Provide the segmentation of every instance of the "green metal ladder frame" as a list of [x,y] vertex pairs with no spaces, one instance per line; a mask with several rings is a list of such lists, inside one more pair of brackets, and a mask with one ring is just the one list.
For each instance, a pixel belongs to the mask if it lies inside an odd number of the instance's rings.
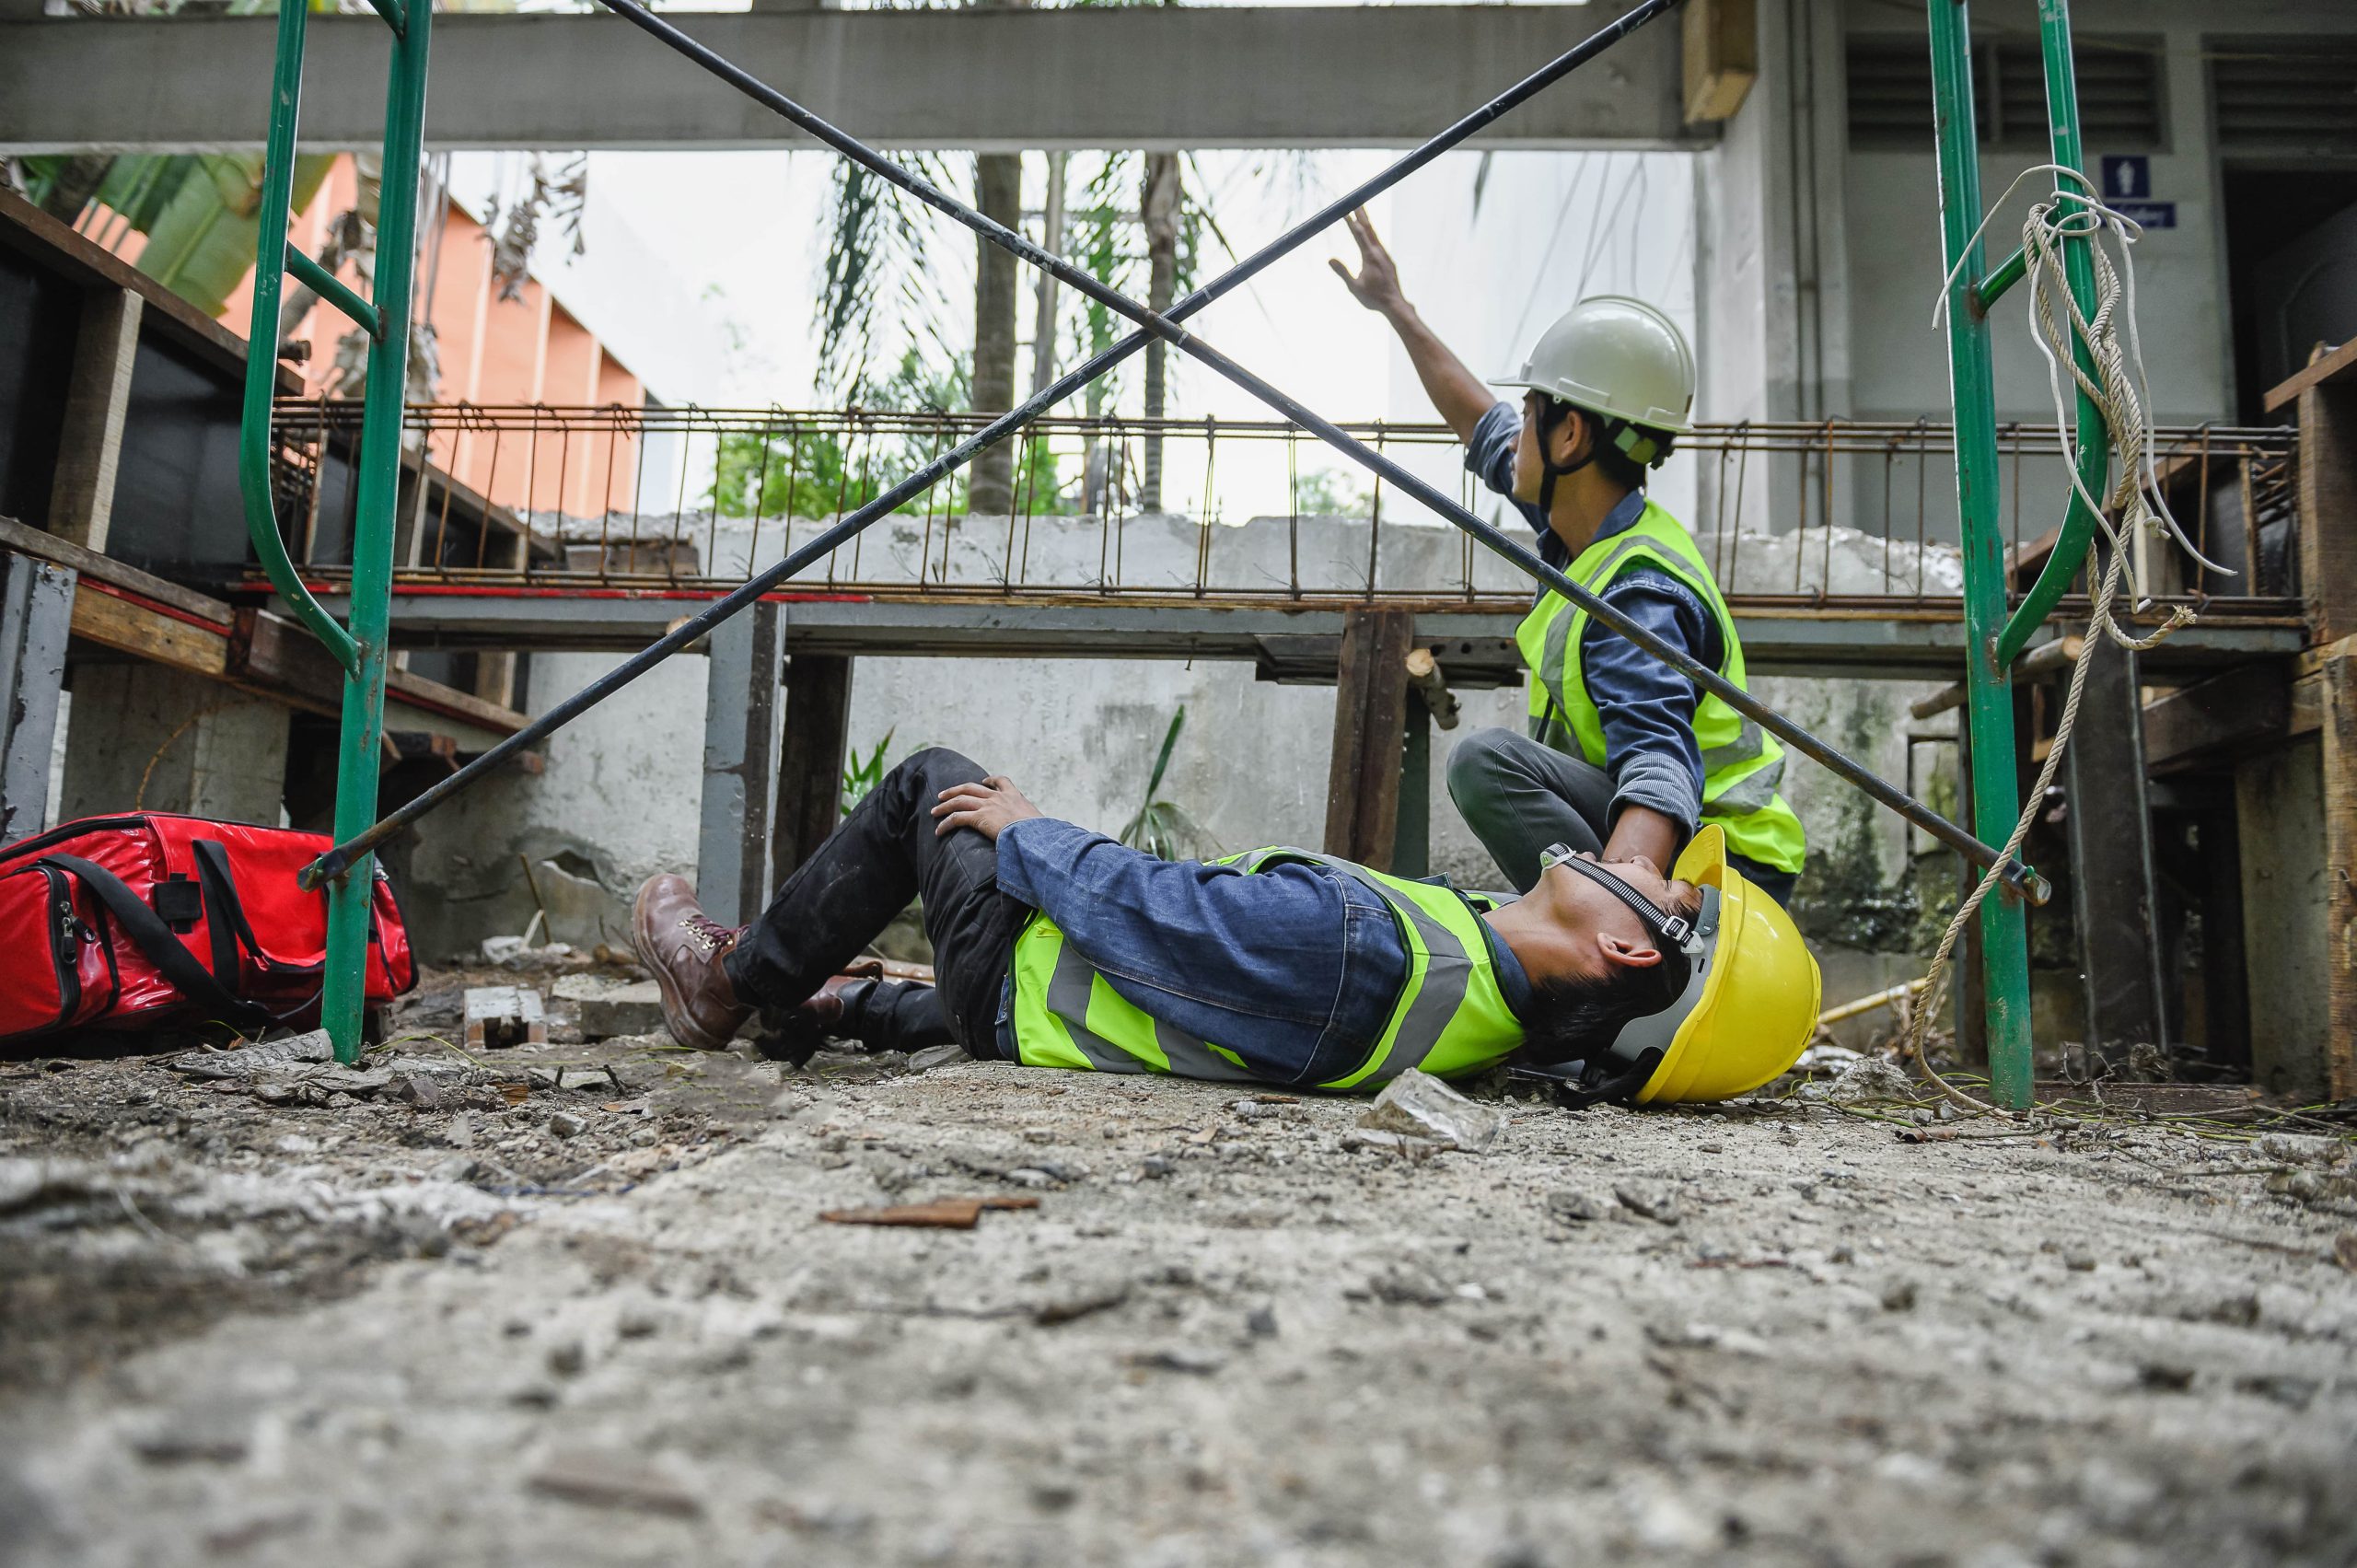
[[[1948,270],[1947,320],[1968,647],[1968,717],[1974,832],[1991,845],[2006,842],[2020,814],[2010,668],[2087,560],[2095,519],[2080,494],[2105,495],[2110,465],[2107,434],[2101,412],[2083,391],[2076,407],[2079,479],[2054,548],[2034,586],[2008,615],[2008,574],[1999,521],[1999,467],[1988,308],[2026,273],[2021,250],[1985,275],[1979,232],[1983,217],[1971,60],[1968,0],[1929,0],[1944,259]],[[2032,1052],[2026,909],[2020,899],[2000,887],[1979,910],[1991,1094],[2000,1106],[2023,1109],[2032,1099]],[[2083,154],[2067,0],[2039,0],[2039,24],[2053,165],[2081,170]],[[2090,239],[2073,236],[2062,242],[2067,283],[2083,314],[2091,307],[2095,277]],[[2083,209],[2070,183],[2057,177],[2061,217]],[[2090,346],[2074,332],[2073,354],[2083,372],[2095,371]]]
[[[249,533],[274,588],[336,658],[344,674],[333,829],[339,842],[366,830],[376,818],[397,497],[408,367],[416,225],[432,0],[370,0],[392,33],[372,300],[364,300],[287,240],[308,0],[281,0],[242,415],[239,471]],[[357,465],[349,631],[319,606],[290,560],[277,523],[271,482],[272,424],[283,282],[288,271],[370,335]],[[339,1062],[355,1061],[361,1041],[375,861],[366,855],[331,886],[321,1008]]]

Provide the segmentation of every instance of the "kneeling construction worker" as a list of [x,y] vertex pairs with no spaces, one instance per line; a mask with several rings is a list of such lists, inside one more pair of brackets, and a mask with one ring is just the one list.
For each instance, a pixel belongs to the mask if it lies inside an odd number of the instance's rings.
[[[1541,557],[1629,617],[1739,687],[1747,684],[1743,648],[1710,567],[1685,528],[1644,494],[1646,477],[1687,432],[1695,389],[1694,362],[1675,323],[1644,301],[1610,296],[1583,299],[1541,334],[1519,370],[1492,384],[1523,390],[1520,407],[1500,401],[1426,325],[1403,296],[1393,262],[1362,211],[1349,220],[1362,257],[1359,273],[1331,263],[1356,299],[1392,323],[1433,404],[1467,447],[1467,469],[1512,502],[1539,537]],[[1805,852],[1802,824],[1779,793],[1785,753],[1773,737],[1551,590],[1540,593],[1516,636],[1529,676],[1527,733],[1492,728],[1466,737],[1449,757],[1448,788],[1466,821],[1517,889],[1534,886],[1544,849],[1561,842],[1615,862],[1639,857],[1666,866],[1701,824],[1724,830],[1730,865],[1781,903],[1788,900]]]
[[[1605,863],[1559,848],[1527,897],[1502,902],[1298,850],[1267,849],[1217,862],[1167,862],[1037,810],[1009,782],[946,749],[926,749],[894,769],[783,887],[757,923],[733,931],[706,919],[684,878],[660,875],[644,885],[633,910],[633,947],[658,981],[669,1031],[684,1045],[720,1049],[758,1008],[772,1053],[801,1060],[827,1036],[902,1050],[955,1040],[972,1055],[1067,1069],[1153,1073],[1333,1090],[1373,1090],[1409,1068],[1462,1076],[1508,1060],[1551,1070],[1581,1097],[1647,1101],[1719,1098],[1745,1092],[1787,1070],[1813,1031],[1820,990],[1817,967],[1782,911],[1728,865],[1718,832],[1698,834],[1670,879],[1642,861]],[[919,894],[939,985],[842,979],[842,971]]]

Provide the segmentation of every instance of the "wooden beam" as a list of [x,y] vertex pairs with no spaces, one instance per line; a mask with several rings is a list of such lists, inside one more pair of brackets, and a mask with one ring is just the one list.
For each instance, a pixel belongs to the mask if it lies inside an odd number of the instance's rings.
[[2338,642],[2320,670],[2323,685],[2322,738],[2325,842],[2322,846],[2325,878],[2327,990],[2326,1071],[2329,1098],[2338,1100],[2357,1098],[2357,636]]
[[49,532],[92,551],[105,551],[144,302],[141,293],[119,286],[102,285],[85,292],[50,504]]
[[[333,717],[342,712],[343,672],[325,648],[296,622],[247,606],[237,610],[235,624],[227,637],[224,674],[230,681]],[[528,722],[525,714],[405,670],[388,670],[387,699],[424,713],[455,719],[502,736],[513,734]]]
[[235,618],[231,605],[131,566],[104,554],[0,515],[0,549],[41,559],[73,569],[83,578],[92,578],[217,625],[226,633]]
[[71,624],[73,636],[112,650],[213,679],[226,679],[227,672],[227,629],[204,623],[86,576],[77,583]]
[[2163,775],[2231,759],[2235,752],[2282,738],[2288,731],[2292,702],[2287,671],[2277,662],[2244,666],[2149,703],[2142,709],[2146,765],[2150,774]]
[[1324,845],[1326,853],[1381,870],[1390,869],[1396,846],[1409,684],[1407,657],[1413,642],[1414,617],[1405,610],[1358,607],[1346,610],[1340,658]]
[[[2357,379],[2340,372],[2310,381],[2297,393],[2301,437],[2297,482],[2297,511],[2300,582],[2312,606],[2312,636],[2316,643],[2336,643],[2357,633]],[[2345,347],[2337,354],[2310,366],[2307,374],[2349,356],[2352,349]]]
[[1689,0],[1683,16],[1682,75],[1684,117],[1689,126],[1727,121],[1738,111],[1758,75],[1757,21],[1754,0]]
[[2303,369],[2267,392],[2263,399],[2263,410],[2271,414],[2294,402],[2312,389],[2341,381],[2357,375],[2357,338],[2315,359]]

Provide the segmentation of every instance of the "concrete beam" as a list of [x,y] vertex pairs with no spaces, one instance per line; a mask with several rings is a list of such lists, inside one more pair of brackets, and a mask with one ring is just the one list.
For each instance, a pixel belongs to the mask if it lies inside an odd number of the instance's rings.
[[145,297],[130,289],[102,285],[85,294],[51,500],[49,532],[100,554],[106,552],[124,423],[129,402]]
[[48,807],[54,743],[76,579],[75,570],[21,555],[0,556],[0,844],[42,830]]
[[[677,17],[691,33],[855,135],[890,146],[1025,149],[1406,146],[1447,125],[1628,7],[1604,0],[1596,5],[1358,7],[772,10]],[[426,138],[433,148],[745,148],[814,145],[616,17],[592,15],[451,15],[436,17]],[[0,21],[0,152],[251,148],[264,134],[275,20],[267,17]],[[1661,147],[1696,145],[1682,121],[1678,29],[1665,23],[1641,29],[1592,65],[1475,137],[1481,147]],[[375,150],[382,137],[385,29],[375,16],[320,16],[309,22],[302,141],[306,151]]]
[[767,902],[771,807],[777,765],[784,606],[763,601],[714,630],[709,639],[707,697],[696,885],[704,909],[717,922],[732,926],[749,922]]

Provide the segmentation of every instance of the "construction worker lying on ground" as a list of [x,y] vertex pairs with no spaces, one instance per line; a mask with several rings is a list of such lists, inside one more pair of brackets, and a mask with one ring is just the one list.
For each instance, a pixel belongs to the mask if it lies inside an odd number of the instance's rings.
[[[1560,851],[1527,897],[1504,902],[1293,849],[1262,850],[1216,862],[1167,862],[1037,810],[1009,781],[938,748],[896,766],[784,886],[757,923],[733,931],[707,919],[684,878],[659,875],[643,886],[633,910],[633,947],[658,982],[669,1032],[690,1047],[721,1049],[758,1007],[770,1052],[801,1061],[829,1036],[902,1051],[954,1041],[974,1056],[1042,1066],[1172,1074],[1333,1090],[1373,1089],[1409,1068],[1462,1076],[1508,1060],[1550,1068],[1590,1097],[1684,1100],[1737,1095],[1784,1072],[1803,1049],[1817,1015],[1818,970],[1787,917],[1726,865],[1720,834],[1705,830],[1668,877],[1643,857],[1606,863]],[[912,899],[921,895],[938,988],[841,974]]]
[[[1542,559],[1738,687],[1747,685],[1743,649],[1709,564],[1684,527],[1644,493],[1647,475],[1687,432],[1695,387],[1694,362],[1678,328],[1650,304],[1606,295],[1582,300],[1541,334],[1520,370],[1490,385],[1523,389],[1521,407],[1499,401],[1423,321],[1403,296],[1394,263],[1362,210],[1348,220],[1362,259],[1355,277],[1339,260],[1330,263],[1356,299],[1391,322],[1434,406],[1467,447],[1467,469],[1511,501],[1538,535]],[[1682,676],[1550,590],[1541,593],[1516,634],[1530,676],[1527,734],[1495,727],[1467,736],[1450,754],[1447,785],[1463,817],[1517,889],[1536,884],[1541,851],[1559,841],[1616,863],[1641,855],[1666,865],[1701,823],[1724,828],[1730,864],[1781,903],[1788,900],[1805,850],[1802,824],[1778,792],[1785,757],[1776,739]]]

